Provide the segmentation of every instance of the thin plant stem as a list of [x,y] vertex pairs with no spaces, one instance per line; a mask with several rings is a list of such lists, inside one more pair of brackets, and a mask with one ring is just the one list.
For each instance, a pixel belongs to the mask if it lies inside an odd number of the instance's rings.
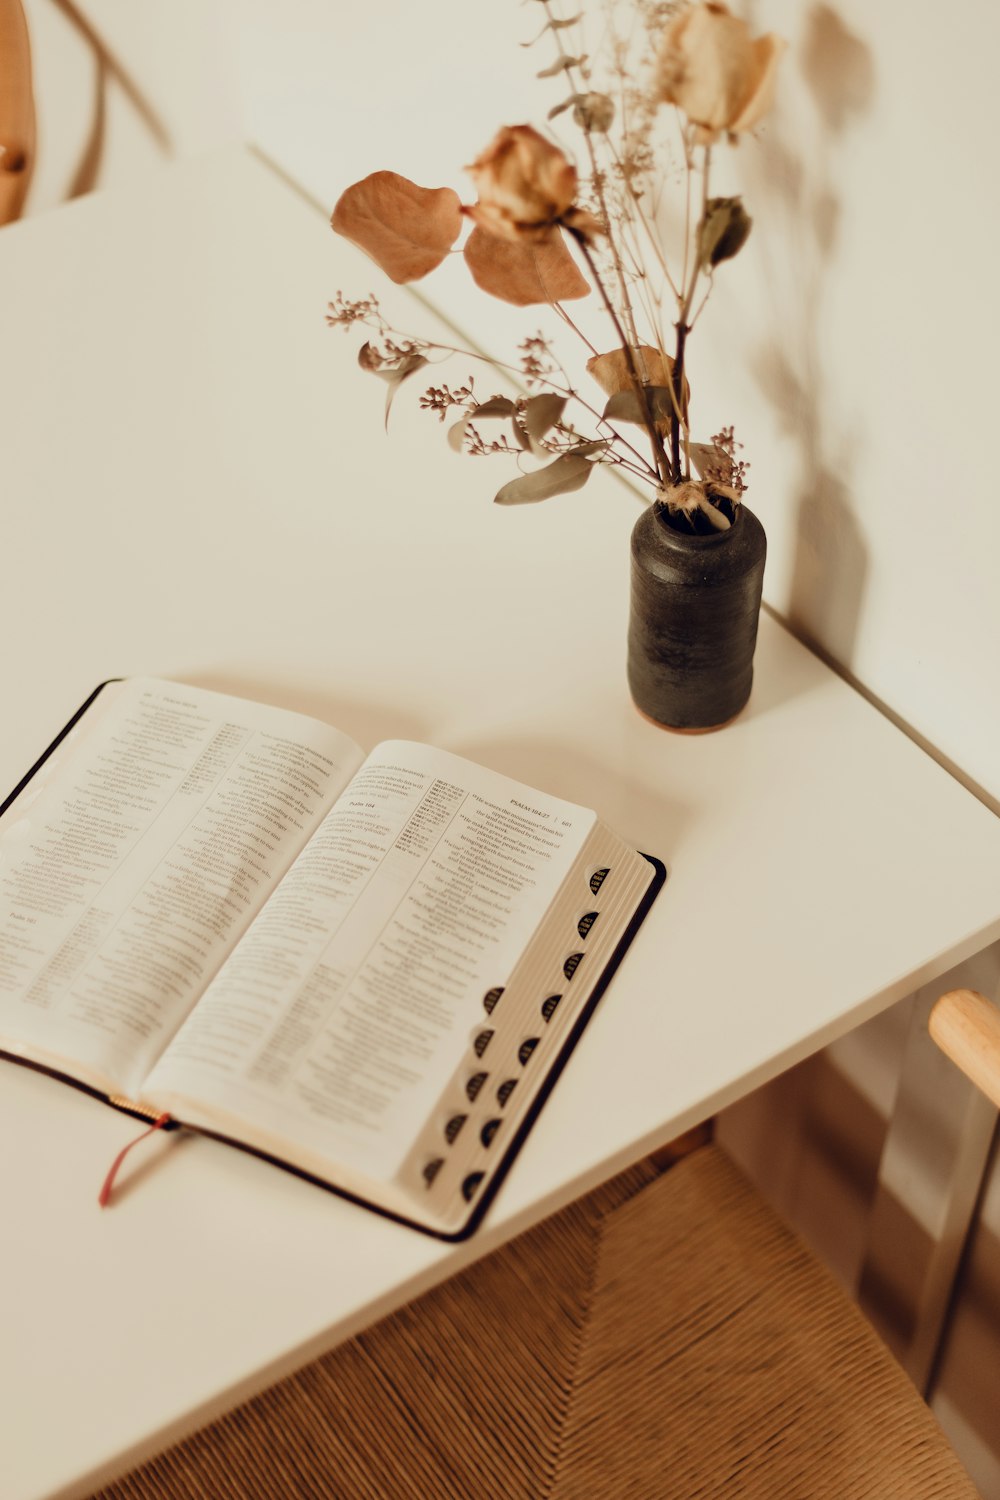
[[[659,471],[605,417],[572,386],[565,371],[559,364],[566,385],[561,385],[545,374],[535,378],[555,394],[564,396],[568,400],[574,400],[601,426],[611,433],[614,441],[633,455],[634,463],[618,455],[612,455],[610,461],[620,461],[639,477],[658,484],[662,481]],[[520,367],[468,349],[420,339],[420,349],[435,351],[445,355],[462,357],[489,365],[499,371],[516,375],[520,379],[524,373]],[[393,331],[379,313],[359,320],[383,337],[392,335]],[[562,310],[560,304],[551,304],[557,312]]]
[[600,276],[584,234],[578,230],[569,227],[569,232],[576,242],[591,274],[614,326],[624,354],[629,375],[650,440],[656,468],[661,484],[666,485],[671,477],[668,460],[650,408],[647,388],[643,383],[638,371],[633,350],[626,337],[617,313]]
[[[553,355],[563,376],[569,395],[611,432],[615,441],[630,451],[642,466],[643,477],[650,477],[658,482],[659,475],[656,469],[651,466],[646,458],[601,414],[585,400],[573,386],[569,376],[558,357]],[[579,337],[594,356],[599,357],[597,350],[560,303],[551,303],[552,308]],[[550,380],[549,384],[559,393],[563,393]]]
[[[687,435],[688,423],[684,394],[686,341],[691,328],[689,318],[701,270],[701,258],[696,245],[690,284],[686,286],[685,294],[676,325],[676,340],[674,365],[671,382],[672,400],[670,435],[673,472],[679,483],[681,474],[680,445],[682,424]],[[699,223],[703,222],[707,207],[711,160],[711,145],[705,144],[702,171],[702,208]],[[685,453],[684,476],[690,478],[689,442],[685,434]]]
[[[607,234],[619,291],[622,313],[630,340],[635,346],[640,342],[619,253],[612,233],[612,220],[609,212],[603,184],[603,175],[597,158],[590,127],[585,122],[583,131],[591,167],[591,179]],[[582,94],[584,89],[574,67],[568,65],[564,71],[575,93]],[[550,0],[543,0],[546,17],[550,22],[557,19],[551,8]],[[561,42],[557,40],[560,61],[566,58]],[[554,34],[558,40],[559,32],[554,30]]]
[[711,295],[714,285],[714,278],[709,275],[708,283],[701,300],[690,321],[689,329],[693,330],[697,323]]
[[[691,235],[691,197],[693,169],[689,142],[679,109],[675,113],[680,132],[685,164],[685,209],[684,232],[684,253],[680,285],[683,289],[687,284]],[[678,304],[682,299],[678,294]]]
[[[553,309],[561,319],[581,340],[593,355],[597,356],[599,352],[567,312],[561,303],[551,303]],[[563,368],[564,377],[567,374]]]
[[647,239],[662,272],[675,298],[680,299],[680,293],[671,273],[660,241],[643,209],[640,197],[626,175],[623,165],[614,144],[609,140],[608,144],[613,161],[618,168],[627,193],[635,211],[635,217],[645,231]]

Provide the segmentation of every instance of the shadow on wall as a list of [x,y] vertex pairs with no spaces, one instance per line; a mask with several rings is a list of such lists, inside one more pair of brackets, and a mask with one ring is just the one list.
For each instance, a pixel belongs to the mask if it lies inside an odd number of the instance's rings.
[[94,57],[94,99],[92,119],[76,170],[67,188],[66,197],[72,199],[92,190],[97,185],[105,147],[108,87],[113,83],[118,86],[136,114],[164,155],[170,155],[172,148],[170,137],[161,119],[120,62],[73,0],[51,0],[55,6],[86,42]]
[[796,633],[850,667],[864,603],[868,564],[867,546],[851,501],[852,441],[831,429],[829,371],[819,342],[818,327],[841,228],[841,204],[834,186],[834,145],[869,111],[874,96],[875,68],[869,47],[849,31],[831,6],[817,3],[807,14],[798,55],[799,70],[816,115],[815,148],[805,155],[771,133],[761,138],[763,181],[758,191],[767,199],[783,244],[792,247],[792,264],[780,279],[771,265],[769,282],[782,287],[782,315],[769,321],[783,336],[763,345],[756,353],[755,374],[764,396],[774,408],[778,426],[799,451],[800,477],[795,502],[795,540],[787,618]]

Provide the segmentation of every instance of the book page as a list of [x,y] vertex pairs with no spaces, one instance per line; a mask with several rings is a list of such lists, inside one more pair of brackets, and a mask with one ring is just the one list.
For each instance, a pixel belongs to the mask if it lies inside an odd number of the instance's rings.
[[594,813],[540,793],[447,753],[406,742],[379,745],[349,785],[146,1082],[146,1099],[164,1107],[179,1096],[248,1121],[354,1170],[385,1179],[395,1171],[466,1047],[487,990],[504,984],[563,883],[596,820]]
[[73,1059],[84,1081],[110,1080],[113,1091],[131,1095],[363,757],[346,735],[301,716],[207,691],[149,679],[134,679],[105,689],[60,752],[60,766],[15,802],[0,821],[0,1046],[42,1060]]

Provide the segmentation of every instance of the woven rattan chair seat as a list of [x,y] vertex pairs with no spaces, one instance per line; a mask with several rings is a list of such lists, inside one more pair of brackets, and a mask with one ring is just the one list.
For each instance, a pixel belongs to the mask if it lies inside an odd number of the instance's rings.
[[420,1500],[618,1500],[893,1500],[973,1500],[976,1493],[919,1395],[845,1295],[719,1149],[708,1145],[661,1174],[650,1161],[614,1180],[427,1295],[102,1491],[101,1500],[301,1500],[416,1497]]

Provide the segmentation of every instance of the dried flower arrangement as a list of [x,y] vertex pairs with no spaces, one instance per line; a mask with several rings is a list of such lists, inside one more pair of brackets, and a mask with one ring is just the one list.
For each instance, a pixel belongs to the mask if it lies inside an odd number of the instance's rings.
[[[519,307],[548,304],[587,347],[586,370],[607,398],[600,408],[581,391],[541,332],[520,343],[518,365],[489,364],[519,376],[523,394],[480,396],[471,377],[461,386],[431,385],[420,404],[450,424],[447,439],[458,452],[535,457],[545,462],[503,485],[495,499],[505,504],[537,501],[584,486],[595,464],[610,464],[651,486],[669,524],[698,532],[729,529],[747,484],[732,426],[696,443],[689,428],[690,389],[686,373],[687,340],[708,299],[716,269],[744,246],[752,224],[739,196],[710,196],[711,155],[721,137],[734,144],[759,122],[771,104],[783,41],[772,34],[756,38],[720,0],[627,0],[628,15],[642,24],[626,38],[618,27],[623,0],[605,0],[604,78],[583,50],[583,14],[561,19],[552,0],[535,0],[546,17],[537,41],[554,38],[558,56],[538,77],[564,79],[572,92],[549,112],[549,122],[568,115],[582,134],[582,173],[562,148],[527,124],[504,128],[469,167],[478,201],[465,205],[451,188],[426,189],[391,171],[378,171],[345,190],[333,212],[332,227],[368,254],[396,284],[424,278],[451,253],[467,220],[473,225],[461,251],[475,282],[485,292]],[[353,301],[339,293],[327,311],[330,325],[370,330],[358,364],[388,383],[386,414],[400,384],[428,366],[438,354],[475,354],[396,332],[385,322],[375,296]],[[563,304],[596,291],[615,331],[616,347],[601,353],[578,327]],[[680,246],[669,256],[663,226],[664,187],[677,180],[684,205]],[[484,436],[484,421],[504,423],[499,437]],[[678,131],[672,149],[663,127]],[[679,145],[681,171],[673,171]]]

